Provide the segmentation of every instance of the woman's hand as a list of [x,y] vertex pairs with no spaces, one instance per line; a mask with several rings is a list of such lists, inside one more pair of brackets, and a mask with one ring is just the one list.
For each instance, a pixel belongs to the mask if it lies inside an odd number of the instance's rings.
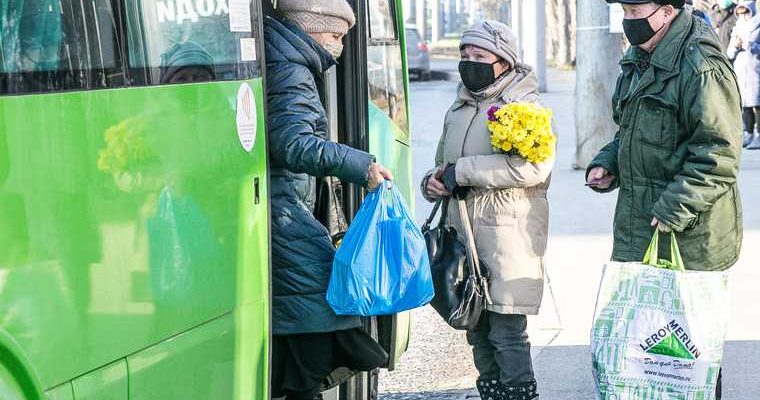
[[368,188],[370,191],[376,188],[386,180],[393,180],[393,176],[390,170],[382,165],[373,162],[370,166],[368,174]]
[[443,197],[452,195],[447,189],[439,177],[442,171],[441,169],[435,173],[429,176],[425,190],[426,190],[426,197],[430,199],[436,200]]

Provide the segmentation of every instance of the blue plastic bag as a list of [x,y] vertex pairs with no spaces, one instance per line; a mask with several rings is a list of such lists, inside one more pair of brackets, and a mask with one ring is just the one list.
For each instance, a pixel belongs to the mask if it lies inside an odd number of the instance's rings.
[[423,235],[410,216],[402,196],[393,185],[387,183],[367,195],[335,255],[331,278],[327,293],[327,300],[337,315],[349,315],[372,316],[393,314],[422,306],[430,302],[434,294],[429,261]]

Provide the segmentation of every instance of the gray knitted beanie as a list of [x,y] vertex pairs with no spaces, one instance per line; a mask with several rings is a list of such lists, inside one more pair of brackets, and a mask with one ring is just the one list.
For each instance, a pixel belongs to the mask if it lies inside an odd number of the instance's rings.
[[278,9],[286,19],[294,23],[307,33],[335,33],[346,34],[350,28],[354,26],[356,21],[354,13],[350,5],[344,0],[279,0],[278,5]]
[[460,44],[460,49],[467,45],[471,45],[479,47],[489,51],[508,62],[514,67],[522,65],[519,49],[516,36],[508,26],[500,22],[492,20],[482,20],[463,32]]

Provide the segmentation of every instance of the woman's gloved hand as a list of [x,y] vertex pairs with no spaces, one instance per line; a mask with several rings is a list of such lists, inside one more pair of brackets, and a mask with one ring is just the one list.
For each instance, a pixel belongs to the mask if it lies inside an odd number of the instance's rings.
[[391,171],[383,165],[375,163],[371,163],[368,173],[368,188],[371,192],[386,180],[393,180],[393,176]]
[[456,164],[448,164],[446,167],[439,171],[438,175],[439,175],[438,179],[442,181],[447,191],[453,195],[458,198],[465,198],[471,187],[457,185],[456,177],[456,173],[455,168]]

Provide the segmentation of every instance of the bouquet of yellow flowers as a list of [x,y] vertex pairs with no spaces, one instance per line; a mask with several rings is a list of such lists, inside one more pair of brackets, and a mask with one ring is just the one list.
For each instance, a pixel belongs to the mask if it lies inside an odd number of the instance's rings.
[[491,133],[491,142],[494,148],[509,154],[517,154],[532,163],[538,163],[544,161],[553,155],[556,138],[551,128],[552,111],[536,104],[515,102],[500,107],[492,106],[488,111],[488,128]]

